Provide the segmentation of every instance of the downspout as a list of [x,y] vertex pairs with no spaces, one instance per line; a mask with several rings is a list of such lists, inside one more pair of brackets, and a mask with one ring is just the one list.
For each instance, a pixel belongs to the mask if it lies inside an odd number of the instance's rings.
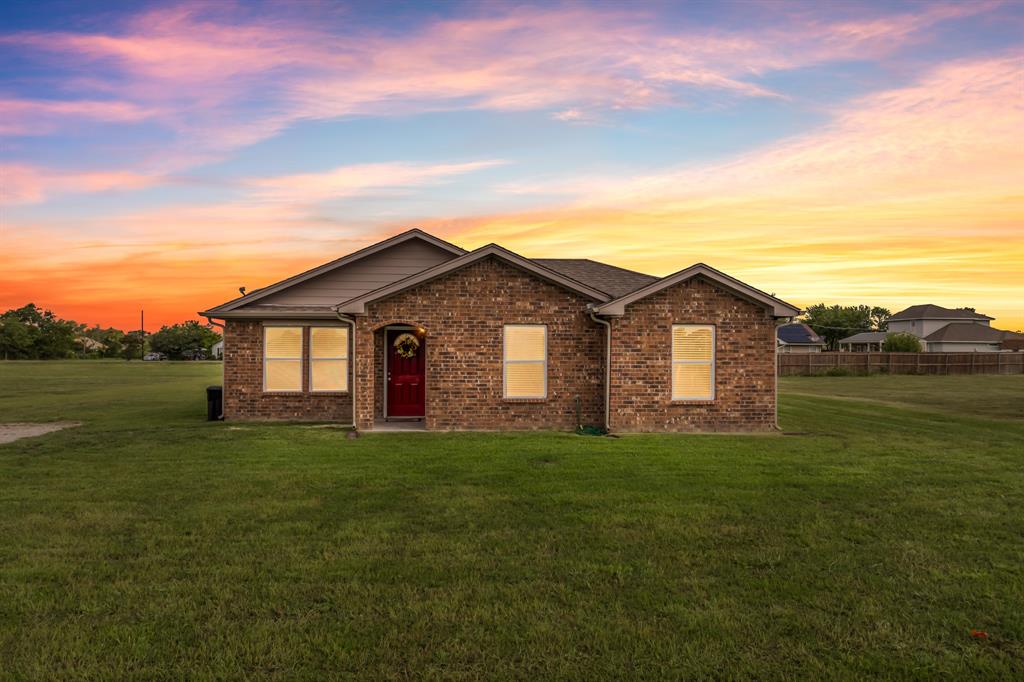
[[600,319],[592,312],[589,312],[590,319],[599,324],[605,326],[606,330],[605,369],[604,405],[605,409],[605,429],[610,432],[610,381],[611,359],[611,326],[609,321]]
[[[209,316],[205,316],[211,326],[219,327],[222,331],[222,343],[224,339],[226,330],[225,324],[214,321],[212,317]],[[225,380],[225,364],[222,352],[222,381],[221,386],[223,391]],[[223,392],[222,394],[222,400],[220,420],[224,420],[223,399]]]
[[351,423],[342,425],[358,430],[356,425],[357,405],[356,380],[355,363],[355,349],[356,345],[355,336],[355,320],[342,314],[334,309],[335,314],[340,321],[348,325],[350,329],[349,336],[352,350],[350,354],[350,391],[352,408],[351,412],[352,416]]
[[[773,344],[775,355],[775,365],[774,388],[775,397],[774,402],[775,406],[774,427],[777,431],[782,431],[779,422],[779,393],[778,389],[779,379],[779,357],[778,334],[778,330],[780,323],[776,320],[773,336]],[[787,324],[795,318],[790,317],[781,319],[785,321],[780,324]]]

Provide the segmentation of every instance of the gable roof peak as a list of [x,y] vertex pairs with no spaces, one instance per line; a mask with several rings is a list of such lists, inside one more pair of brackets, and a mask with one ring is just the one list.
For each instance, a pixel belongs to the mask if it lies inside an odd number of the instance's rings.
[[802,311],[797,307],[728,275],[704,263],[697,263],[653,282],[634,291],[604,303],[590,306],[596,314],[615,316],[625,315],[625,306],[669,287],[698,276],[703,277],[745,298],[770,308],[774,317],[794,317]]
[[392,295],[409,288],[432,280],[489,257],[497,257],[513,266],[574,292],[598,301],[607,301],[610,297],[607,293],[583,283],[494,243],[489,243],[463,255],[336,305],[332,308],[341,313],[359,315],[364,313],[366,304]]
[[430,234],[419,228],[414,227],[351,253],[275,283],[261,288],[199,313],[201,315],[209,317],[218,317],[220,313],[228,312],[285,289],[366,257],[414,239],[418,239],[448,252],[457,257],[467,253],[465,249]]

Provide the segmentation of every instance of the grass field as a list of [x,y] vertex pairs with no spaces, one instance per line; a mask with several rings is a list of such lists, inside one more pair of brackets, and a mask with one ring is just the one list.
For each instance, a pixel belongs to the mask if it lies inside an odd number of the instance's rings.
[[0,446],[0,677],[41,679],[226,677],[315,678],[489,677],[618,679],[630,677],[805,678],[919,677],[1020,678],[1024,664],[1024,376],[793,378],[782,383],[782,427],[797,436],[631,436],[612,440],[561,434],[376,434],[349,441],[337,430],[295,425],[205,423],[204,385],[219,382],[219,365],[199,363],[0,362],[0,422],[78,420],[83,426]]

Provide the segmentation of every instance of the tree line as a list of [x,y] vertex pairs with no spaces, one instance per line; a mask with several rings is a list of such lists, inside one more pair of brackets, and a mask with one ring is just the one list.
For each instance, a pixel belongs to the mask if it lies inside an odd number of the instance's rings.
[[30,303],[20,308],[10,309],[0,315],[0,358],[7,360],[22,359],[119,358],[129,360],[142,358],[146,352],[162,353],[171,359],[192,359],[211,356],[211,347],[221,339],[221,335],[208,326],[193,320],[164,327],[151,334],[138,330],[123,331],[112,327],[90,326],[61,318],[49,310],[44,310]]
[[[829,306],[821,303],[808,307],[799,321],[806,324],[825,340],[829,350],[837,350],[839,340],[862,332],[887,332],[887,319],[892,315],[888,309],[876,306],[858,305],[845,306],[835,305]],[[895,333],[886,335],[882,350],[888,352],[919,352],[923,349],[920,340],[915,336],[904,333]]]

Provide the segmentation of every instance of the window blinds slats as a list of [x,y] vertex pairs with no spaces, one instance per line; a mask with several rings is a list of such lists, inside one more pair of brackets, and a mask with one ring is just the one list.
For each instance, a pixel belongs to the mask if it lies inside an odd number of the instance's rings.
[[311,390],[316,391],[345,391],[348,387],[348,360],[328,360],[321,359],[311,361]]
[[313,327],[310,331],[310,353],[312,359],[328,358],[333,359],[348,359],[348,328],[342,327]]
[[506,326],[505,331],[505,360],[510,361],[543,361],[545,357],[545,334],[546,328],[542,326]]
[[715,400],[714,379],[715,373],[714,356],[715,329],[710,325],[672,325],[672,372],[671,376],[673,400]]
[[546,325],[506,325],[503,330],[504,363],[504,397],[509,398],[546,398],[547,354]]
[[673,392],[676,398],[709,400],[713,398],[711,390],[711,364],[673,364]]
[[301,360],[268,359],[265,368],[265,388],[269,391],[301,391],[302,387],[301,370]]
[[712,357],[712,329],[708,327],[699,327],[678,325],[673,327],[673,360],[695,360],[710,361]]
[[301,359],[302,351],[302,327],[265,327],[266,358],[273,358]]
[[545,390],[545,368],[543,362],[524,362],[506,365],[505,381],[507,397],[543,397]]

